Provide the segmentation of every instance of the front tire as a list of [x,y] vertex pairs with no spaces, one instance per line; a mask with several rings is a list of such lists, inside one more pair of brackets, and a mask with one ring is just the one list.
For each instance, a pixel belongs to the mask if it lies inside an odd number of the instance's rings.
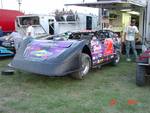
[[113,65],[117,65],[119,63],[120,59],[120,52],[117,52],[115,55],[115,56],[112,62]]
[[87,75],[91,67],[91,59],[89,55],[84,53],[82,53],[81,56],[81,67],[80,71],[72,74],[72,77],[78,79],[83,79],[84,76]]
[[145,72],[146,70],[145,71],[145,66],[137,65],[136,72],[136,85],[140,86],[144,86],[146,82]]

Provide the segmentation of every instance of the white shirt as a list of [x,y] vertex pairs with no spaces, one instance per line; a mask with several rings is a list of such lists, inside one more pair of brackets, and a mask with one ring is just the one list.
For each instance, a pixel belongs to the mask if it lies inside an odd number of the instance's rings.
[[127,26],[125,30],[126,36],[126,40],[129,41],[135,41],[135,34],[139,32],[137,27],[135,26],[128,26],[128,28]]
[[35,36],[34,28],[31,26],[30,25],[27,29],[26,34],[26,36],[29,36],[29,32],[31,35],[30,36],[34,38]]

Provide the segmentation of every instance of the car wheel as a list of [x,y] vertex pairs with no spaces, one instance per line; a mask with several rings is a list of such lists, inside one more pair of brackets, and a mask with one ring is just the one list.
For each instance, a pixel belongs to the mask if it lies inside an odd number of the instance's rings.
[[137,65],[136,70],[136,84],[139,86],[144,86],[146,82],[145,71],[145,66]]
[[112,62],[113,65],[117,65],[119,63],[120,59],[120,52],[117,52],[115,55],[115,56]]
[[87,75],[87,74],[89,71],[91,67],[91,59],[89,55],[84,53],[82,53],[81,58],[81,70],[78,72],[72,74],[72,77],[78,79],[83,79],[84,76]]

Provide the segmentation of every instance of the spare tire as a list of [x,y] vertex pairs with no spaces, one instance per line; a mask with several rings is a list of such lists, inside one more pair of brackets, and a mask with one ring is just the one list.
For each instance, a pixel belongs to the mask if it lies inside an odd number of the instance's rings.
[[145,78],[146,71],[145,73],[146,69],[145,71],[145,66],[139,65],[137,65],[136,70],[136,85],[140,86],[144,86],[146,82],[146,76]]

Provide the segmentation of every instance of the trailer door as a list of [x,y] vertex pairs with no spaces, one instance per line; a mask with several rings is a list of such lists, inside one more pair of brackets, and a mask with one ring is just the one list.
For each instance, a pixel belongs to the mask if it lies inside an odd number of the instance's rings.
[[86,30],[92,30],[92,17],[90,16],[86,16]]

